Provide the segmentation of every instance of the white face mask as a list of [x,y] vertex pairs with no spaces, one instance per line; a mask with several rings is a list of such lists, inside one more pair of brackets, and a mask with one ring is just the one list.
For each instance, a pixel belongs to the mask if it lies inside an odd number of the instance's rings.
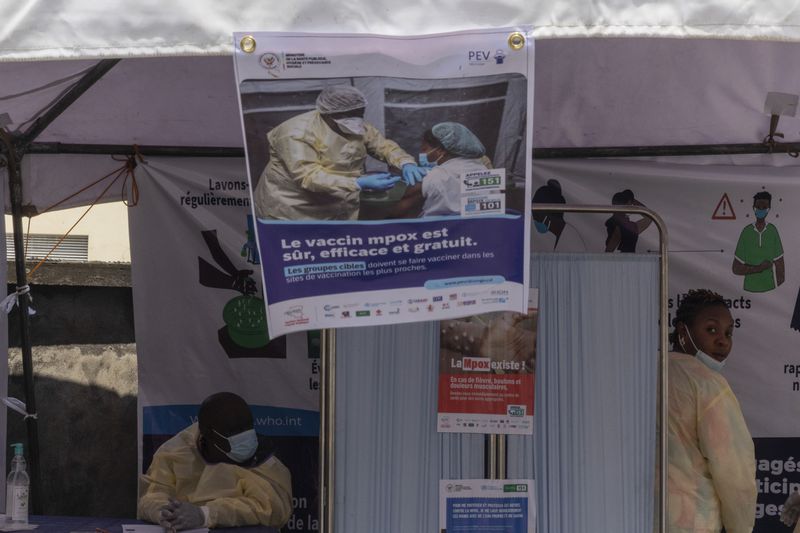
[[346,117],[348,118],[335,119],[334,121],[344,133],[360,136],[364,135],[366,131],[365,124],[363,118],[357,117]]
[[253,457],[258,447],[258,442],[256,433],[254,429],[250,429],[241,433],[227,437],[224,436],[214,430],[215,433],[228,441],[231,450],[227,452],[215,444],[214,445],[231,459],[237,463],[241,463]]
[[[719,373],[724,368],[726,360],[718,361],[698,348],[687,328],[686,331],[688,337],[696,351],[695,357],[701,362],[709,368]],[[683,349],[686,349],[684,345],[682,336],[679,340]]]

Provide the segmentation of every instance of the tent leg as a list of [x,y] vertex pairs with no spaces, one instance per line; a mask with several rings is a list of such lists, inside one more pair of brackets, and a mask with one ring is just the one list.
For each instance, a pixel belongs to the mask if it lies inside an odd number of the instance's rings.
[[335,449],[334,445],[335,433],[336,335],[336,329],[322,329],[321,342],[321,355],[320,420],[319,456],[320,470],[319,474],[320,488],[320,533],[334,533],[334,513]]
[[[9,189],[11,198],[15,252],[16,284],[18,289],[27,285],[27,275],[25,263],[25,252],[22,223],[22,183],[20,171],[20,163],[17,159],[17,153],[4,131],[2,138],[6,145],[6,156],[9,178]],[[19,294],[18,303],[24,379],[24,389],[27,412],[33,414],[37,413],[35,394],[29,313],[30,294]],[[27,416],[26,423],[28,444],[27,449],[29,461],[30,487],[30,507],[33,514],[42,514],[40,491],[40,462],[37,418]]]

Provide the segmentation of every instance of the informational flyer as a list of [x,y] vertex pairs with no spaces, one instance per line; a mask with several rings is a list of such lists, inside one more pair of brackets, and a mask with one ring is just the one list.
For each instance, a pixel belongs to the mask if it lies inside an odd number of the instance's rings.
[[538,289],[532,288],[529,293],[527,314],[511,312],[497,312],[441,321],[438,403],[438,432],[501,434],[533,434],[533,420],[535,369],[535,352],[538,310]]
[[440,480],[439,528],[441,533],[531,533],[535,532],[536,511],[534,487],[534,480],[497,480],[476,479],[472,480]]
[[235,58],[256,234],[263,270],[268,329],[274,336],[301,330],[436,320],[494,311],[525,311],[528,278],[534,41],[525,29],[495,29],[413,37],[363,35],[235,33]]

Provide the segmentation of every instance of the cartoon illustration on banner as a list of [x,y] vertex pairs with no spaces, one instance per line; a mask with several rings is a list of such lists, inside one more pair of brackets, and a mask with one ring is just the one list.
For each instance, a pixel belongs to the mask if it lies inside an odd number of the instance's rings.
[[[367,36],[254,34],[257,50],[249,54],[237,49],[236,62],[257,237],[263,268],[269,330],[276,334],[309,329],[420,321],[415,307],[433,307],[426,319],[448,318],[490,311],[526,309],[529,161],[532,102],[532,42],[515,51],[508,43],[509,31],[491,31],[408,38]],[[434,303],[434,299],[455,293],[458,299],[448,309]],[[491,298],[492,289],[509,292],[503,303]],[[475,288],[484,297],[470,298],[461,295]]]

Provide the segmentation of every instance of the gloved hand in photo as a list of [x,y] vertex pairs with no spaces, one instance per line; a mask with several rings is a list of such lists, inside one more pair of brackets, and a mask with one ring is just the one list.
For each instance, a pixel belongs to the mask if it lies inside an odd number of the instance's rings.
[[401,178],[400,176],[394,176],[389,173],[378,173],[374,174],[369,174],[360,176],[355,180],[360,189],[381,190],[387,190],[392,188]]
[[423,181],[424,176],[428,173],[428,169],[412,163],[406,163],[402,168],[402,174],[403,180],[408,186],[412,186]]

